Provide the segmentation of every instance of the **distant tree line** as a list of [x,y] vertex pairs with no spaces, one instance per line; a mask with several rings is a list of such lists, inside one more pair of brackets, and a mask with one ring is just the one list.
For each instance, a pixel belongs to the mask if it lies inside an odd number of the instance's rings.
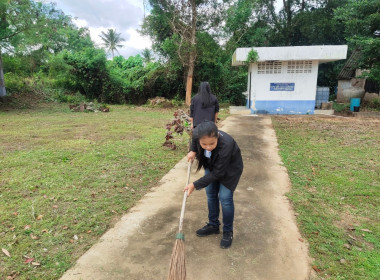
[[[231,67],[232,53],[239,47],[248,47],[349,44],[349,53],[358,48],[361,54],[357,62],[358,67],[371,70],[364,75],[380,84],[380,38],[375,36],[380,28],[380,2],[376,0],[283,0],[283,8],[277,13],[274,0],[240,0],[228,1],[206,0],[199,1],[161,0],[148,0],[149,13],[144,20],[141,32],[153,40],[153,50],[145,49],[142,54],[127,58],[113,55],[123,40],[115,29],[102,34],[105,50],[94,45],[87,29],[76,27],[70,16],[66,15],[52,4],[26,0],[0,0],[0,95],[26,91],[46,93],[64,100],[66,96],[79,94],[87,98],[110,103],[126,103],[143,104],[148,98],[159,96],[184,100],[196,91],[200,81],[209,81],[213,91],[223,103],[241,104],[244,100],[242,94],[246,89],[247,67]],[[334,87],[337,82],[337,75],[345,61],[321,64],[318,85]],[[112,52],[112,59],[107,59],[107,51]]]

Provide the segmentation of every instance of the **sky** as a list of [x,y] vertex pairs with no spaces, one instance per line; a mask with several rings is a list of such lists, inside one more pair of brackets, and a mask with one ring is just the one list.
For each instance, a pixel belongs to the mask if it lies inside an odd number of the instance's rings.
[[141,35],[137,32],[141,25],[144,17],[144,11],[143,0],[58,0],[52,0],[47,2],[53,2],[57,4],[57,8],[62,10],[64,13],[73,17],[73,22],[79,27],[87,27],[90,31],[91,38],[99,47],[103,43],[99,36],[102,31],[107,32],[107,29],[116,29],[116,33],[121,33],[121,37],[126,40],[121,44],[125,46],[119,49],[119,54],[126,58],[141,53],[144,48],[151,48],[151,42],[149,38]]
[[[73,22],[79,27],[87,27],[90,31],[91,39],[100,47],[103,43],[99,36],[102,31],[107,32],[107,29],[116,29],[116,33],[121,33],[121,37],[126,40],[121,44],[125,47],[119,48],[119,54],[126,58],[141,53],[144,48],[151,48],[151,40],[147,37],[140,35],[137,30],[140,28],[144,17],[144,7],[143,3],[148,1],[140,0],[45,0],[45,2],[53,2],[57,4],[57,8],[62,10],[64,13],[73,17]],[[276,0],[276,10],[280,10],[281,1]]]

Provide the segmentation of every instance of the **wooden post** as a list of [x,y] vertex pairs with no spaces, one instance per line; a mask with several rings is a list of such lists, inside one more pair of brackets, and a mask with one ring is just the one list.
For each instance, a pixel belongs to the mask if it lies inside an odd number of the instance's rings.
[[189,67],[187,76],[186,93],[185,104],[190,107],[191,101],[191,97],[192,87],[193,77],[194,67],[196,56],[196,24],[197,20],[196,5],[195,0],[191,0],[192,15],[191,32],[191,39],[190,37],[191,48],[189,58]]

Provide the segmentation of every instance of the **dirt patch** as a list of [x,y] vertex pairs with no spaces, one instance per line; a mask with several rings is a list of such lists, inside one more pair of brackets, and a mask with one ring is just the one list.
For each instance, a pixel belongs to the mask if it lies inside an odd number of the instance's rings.
[[5,97],[0,97],[0,110],[3,111],[10,111],[16,109],[30,109],[35,108],[42,107],[46,106],[47,102],[46,101],[46,96],[43,95],[38,93],[14,93],[16,94],[9,95]]
[[[279,118],[283,122],[285,121],[287,127],[291,129],[303,129],[306,136],[311,131],[316,131],[321,132],[321,135],[333,135],[338,138],[342,138],[342,145],[359,145],[363,143],[363,141],[378,142],[376,137],[370,138],[380,131],[380,118],[368,118],[364,119],[360,118],[349,118],[349,122],[345,117],[325,116],[276,116],[273,118]],[[323,141],[323,137],[318,140]],[[350,134],[350,137],[345,137]]]
[[335,226],[344,230],[346,234],[346,240],[348,245],[347,247],[355,246],[359,248],[363,248],[364,247],[370,250],[374,250],[374,244],[366,241],[363,237],[365,231],[361,231],[360,226],[361,223],[370,221],[370,219],[363,217],[355,217],[346,211],[340,215],[340,220],[334,223]]
[[360,223],[357,217],[355,217],[349,213],[347,212],[345,212],[340,214],[340,220],[334,223],[335,226],[342,229],[346,231],[350,231],[354,229],[354,227],[358,227]]

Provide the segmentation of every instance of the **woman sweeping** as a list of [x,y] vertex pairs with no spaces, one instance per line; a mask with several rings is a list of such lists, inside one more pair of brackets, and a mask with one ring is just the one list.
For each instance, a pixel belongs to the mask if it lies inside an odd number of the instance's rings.
[[243,170],[243,163],[240,150],[237,144],[233,138],[223,131],[219,131],[214,122],[210,121],[206,121],[198,124],[193,133],[193,137],[191,149],[187,156],[188,161],[193,161],[196,157],[198,161],[198,171],[203,167],[205,170],[205,175],[198,180],[187,185],[183,190],[188,192],[189,196],[195,189],[199,190],[205,187],[208,201],[208,217],[209,221],[207,225],[196,231],[196,234],[201,237],[220,233],[219,228],[220,224],[219,219],[219,201],[221,205],[223,217],[223,237],[220,244],[221,248],[228,248],[232,245],[233,235],[234,207],[233,194],[237,186]]

